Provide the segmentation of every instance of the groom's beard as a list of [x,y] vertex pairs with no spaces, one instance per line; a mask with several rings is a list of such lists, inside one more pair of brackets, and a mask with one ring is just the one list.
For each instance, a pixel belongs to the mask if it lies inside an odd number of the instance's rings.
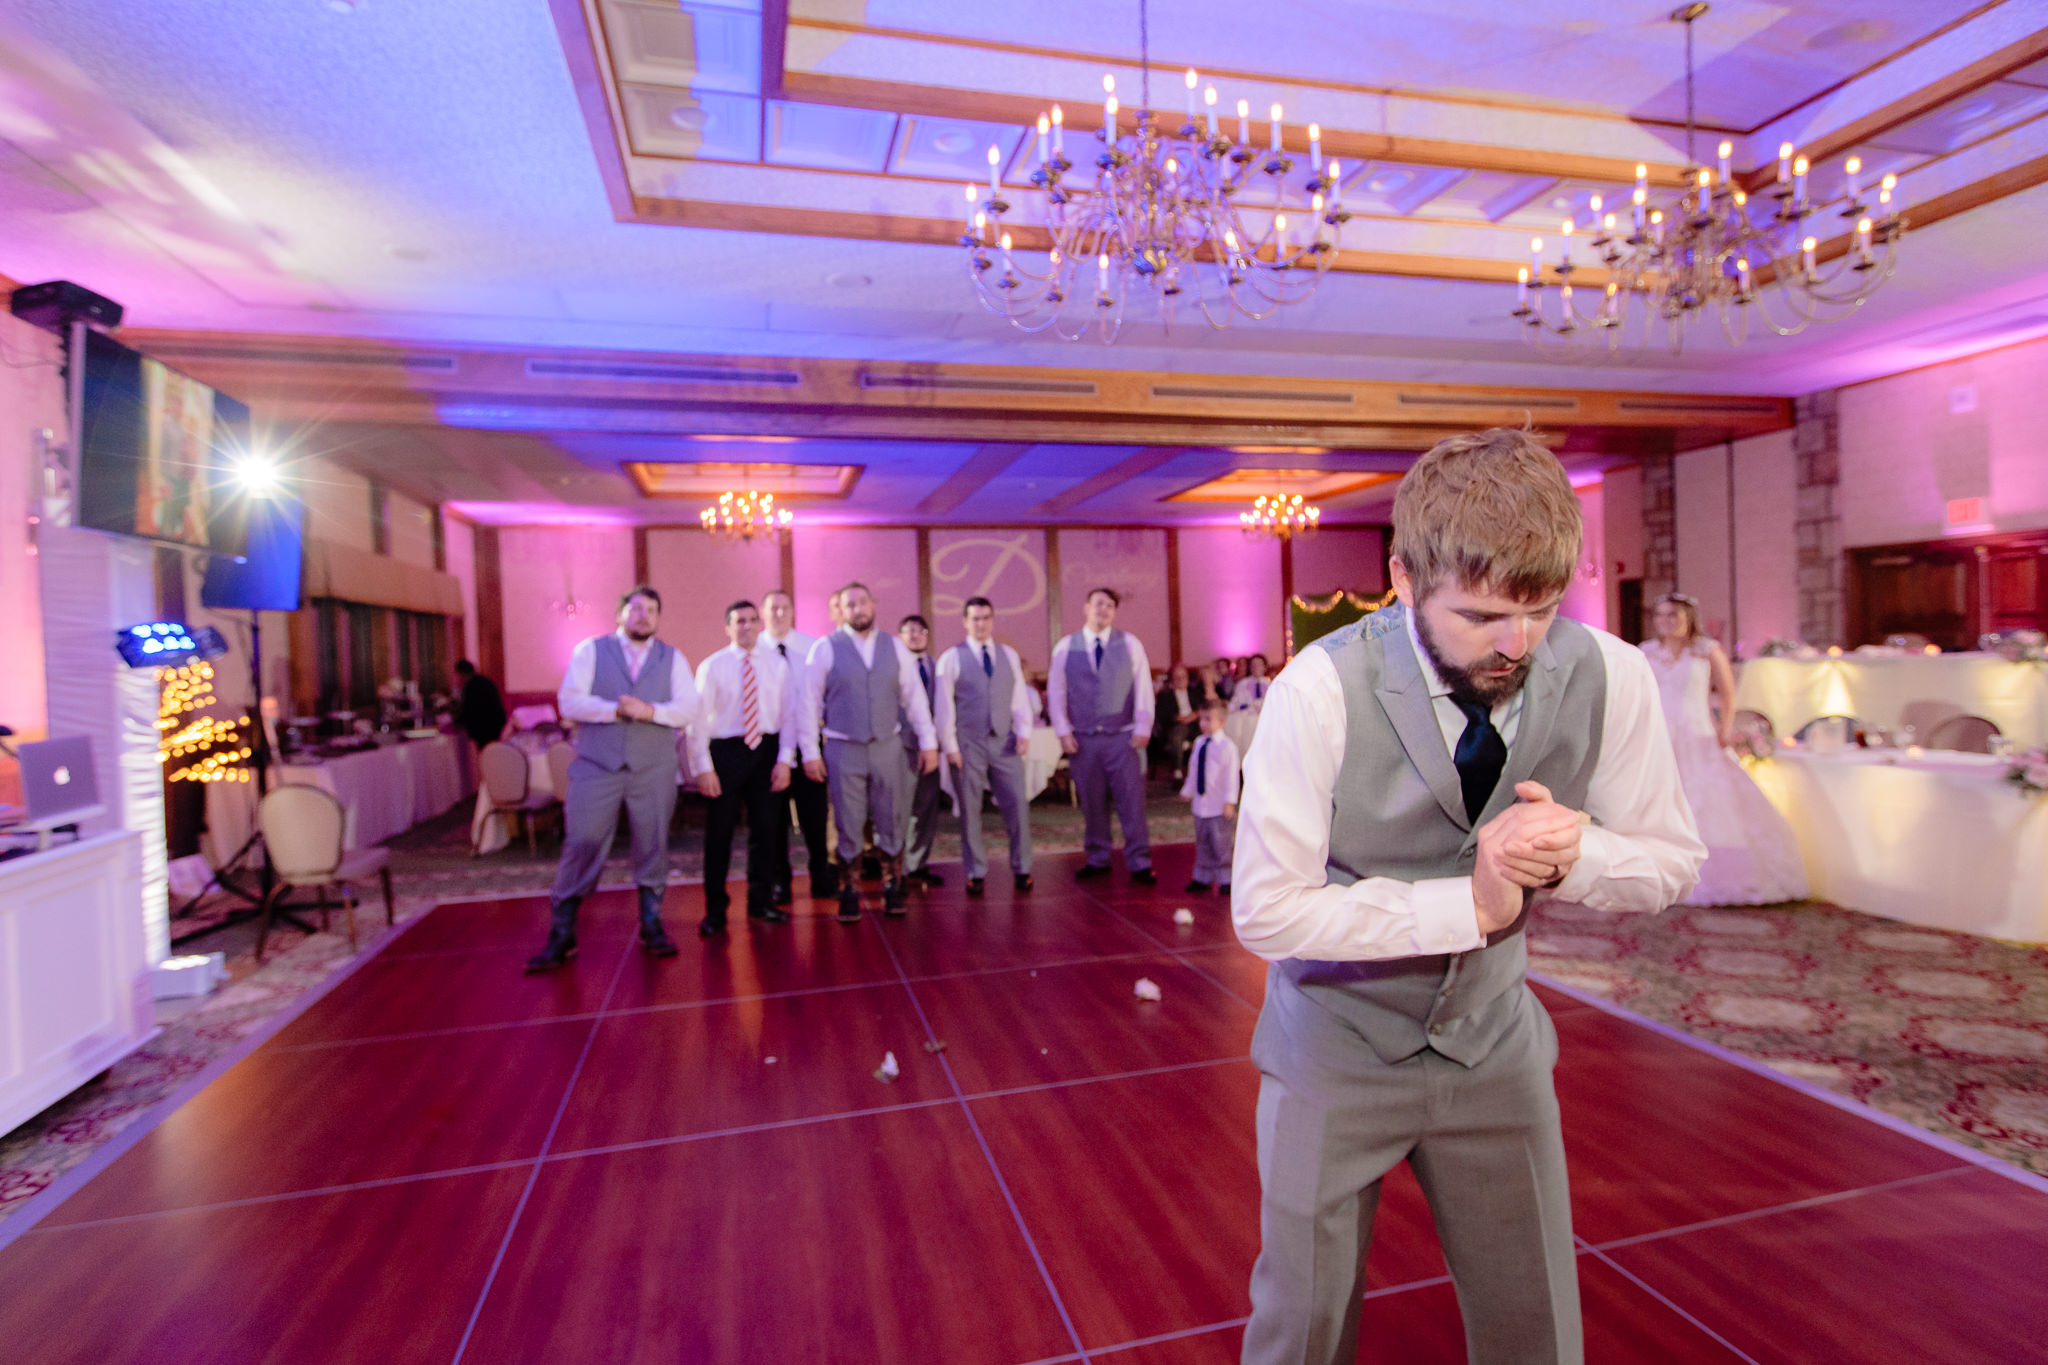
[[[1517,662],[1495,651],[1468,666],[1458,666],[1447,661],[1432,634],[1420,607],[1413,614],[1418,638],[1442,681],[1447,685],[1454,700],[1479,704],[1490,710],[1513,697],[1525,684],[1532,662],[1533,652]],[[1482,676],[1490,671],[1512,668],[1514,672],[1499,676]]]

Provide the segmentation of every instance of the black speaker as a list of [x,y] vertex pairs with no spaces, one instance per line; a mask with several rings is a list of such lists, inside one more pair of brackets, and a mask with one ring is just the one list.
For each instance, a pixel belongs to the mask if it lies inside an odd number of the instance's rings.
[[70,281],[58,280],[20,287],[13,292],[10,303],[12,314],[36,326],[60,333],[73,321],[81,319],[101,330],[117,329],[125,313],[121,305]]

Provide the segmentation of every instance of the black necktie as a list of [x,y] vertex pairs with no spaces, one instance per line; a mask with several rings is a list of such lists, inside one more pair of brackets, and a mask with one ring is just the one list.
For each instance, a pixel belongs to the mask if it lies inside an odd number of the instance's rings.
[[778,653],[786,660],[788,656],[786,643],[778,643]]
[[1205,738],[1198,742],[1196,758],[1197,762],[1196,783],[1196,795],[1202,795],[1206,793],[1206,751],[1209,740]]
[[993,672],[992,656],[987,646],[983,645],[981,653],[982,668],[986,677],[992,678]]
[[1468,820],[1476,822],[1493,793],[1505,763],[1508,748],[1491,721],[1488,709],[1480,703],[1453,698],[1454,703],[1467,720],[1467,725],[1456,746],[1454,760],[1460,776]]
[[1103,662],[1104,652],[1104,646],[1102,640],[1097,640],[1094,644],[1093,651],[1094,665],[1098,672]]
[[923,656],[919,656],[919,670],[922,686],[929,696],[932,690],[932,680],[930,672],[928,659]]

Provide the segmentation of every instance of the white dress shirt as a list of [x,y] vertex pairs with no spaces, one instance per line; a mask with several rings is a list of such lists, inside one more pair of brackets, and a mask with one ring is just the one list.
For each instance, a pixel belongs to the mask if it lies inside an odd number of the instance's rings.
[[[1128,729],[1138,737],[1149,737],[1153,727],[1155,700],[1151,670],[1143,645],[1134,633],[1124,632],[1133,678],[1133,720]],[[1074,731],[1067,712],[1066,685],[1066,660],[1073,643],[1073,635],[1063,635],[1054,647],[1049,666],[1046,701],[1048,720],[1061,739],[1070,736]],[[1081,632],[1086,655],[1092,668],[1095,645],[1108,643],[1109,633],[1086,628]]]
[[[998,651],[1007,662],[1014,682],[1010,702],[1011,723],[1010,750],[1014,754],[1017,741],[1028,738],[1034,723],[1032,697],[1017,651],[1009,646],[993,642],[985,645],[970,640],[965,643],[976,652],[976,661],[964,666],[980,667],[979,658],[982,651]],[[937,730],[940,749],[949,757],[959,755],[954,689],[962,666],[958,649],[948,649],[940,657],[937,668]],[[992,695],[991,706],[998,704]]]
[[[1335,781],[1344,759],[1348,730],[1343,689],[1328,651],[1304,649],[1272,682],[1262,710],[1258,742],[1245,759],[1245,785],[1232,874],[1234,920],[1243,945],[1266,959],[1373,960],[1469,951],[1483,945],[1469,876],[1409,882],[1375,876],[1346,887],[1329,884],[1326,876]],[[1594,823],[1582,829],[1580,858],[1560,885],[1534,894],[1607,912],[1657,912],[1682,899],[1694,886],[1705,852],[1681,788],[1653,674],[1639,649],[1595,629],[1607,681],[1602,742],[1584,805]],[[1420,661],[1447,750],[1453,754],[1466,723],[1413,632],[1412,618],[1406,638]],[[1493,712],[1493,722],[1511,751],[1524,702],[1519,694]]]
[[[558,708],[562,718],[580,723],[613,723],[619,720],[617,702],[592,696],[598,636],[584,640],[575,647],[558,694]],[[694,723],[698,710],[698,697],[688,661],[681,650],[672,650],[670,700],[653,706],[653,723],[683,730]],[[645,664],[653,642],[634,642],[621,631],[613,632],[624,650],[629,672],[636,677]]]
[[[701,723],[692,730],[692,762],[694,772],[711,771],[710,740],[745,736],[744,654],[735,644],[730,644],[703,660],[696,673],[696,685],[700,698]],[[795,764],[798,747],[799,692],[793,684],[795,671],[762,635],[751,652],[755,668],[757,707],[761,731],[778,735],[776,763]]]
[[805,675],[806,696],[799,720],[799,746],[806,762],[821,759],[821,738],[846,739],[845,735],[822,725],[826,683],[834,662],[833,635],[844,634],[852,641],[864,666],[872,669],[878,641],[884,640],[897,652],[898,698],[900,706],[909,716],[921,750],[936,750],[938,742],[929,701],[925,695],[917,666],[917,658],[899,638],[872,629],[864,637],[848,626],[841,626],[837,631],[814,642],[807,657]]
[[1176,706],[1176,720],[1186,720],[1193,716],[1194,709],[1190,696],[1190,689],[1186,687],[1169,689]]
[[1239,681],[1229,697],[1231,710],[1255,711],[1260,709],[1270,688],[1271,681],[1270,677],[1248,677]]
[[787,660],[792,671],[792,677],[802,681],[811,648],[816,642],[816,637],[792,628],[786,635],[778,639],[764,629],[759,638],[761,648]]
[[[1198,736],[1189,755],[1186,778],[1180,794],[1192,803],[1191,813],[1198,818],[1222,817],[1225,805],[1236,805],[1239,799],[1240,761],[1236,744],[1219,728],[1215,733]],[[1205,791],[1197,792],[1197,775],[1202,775]],[[1206,770],[1202,765],[1206,754]]]

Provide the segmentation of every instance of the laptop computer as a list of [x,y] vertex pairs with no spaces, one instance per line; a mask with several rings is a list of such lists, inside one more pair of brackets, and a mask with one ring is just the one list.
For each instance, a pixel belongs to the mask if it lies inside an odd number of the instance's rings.
[[18,750],[21,781],[26,808],[25,817],[16,830],[46,830],[94,817],[103,812],[98,791],[90,736],[72,736],[19,745]]

